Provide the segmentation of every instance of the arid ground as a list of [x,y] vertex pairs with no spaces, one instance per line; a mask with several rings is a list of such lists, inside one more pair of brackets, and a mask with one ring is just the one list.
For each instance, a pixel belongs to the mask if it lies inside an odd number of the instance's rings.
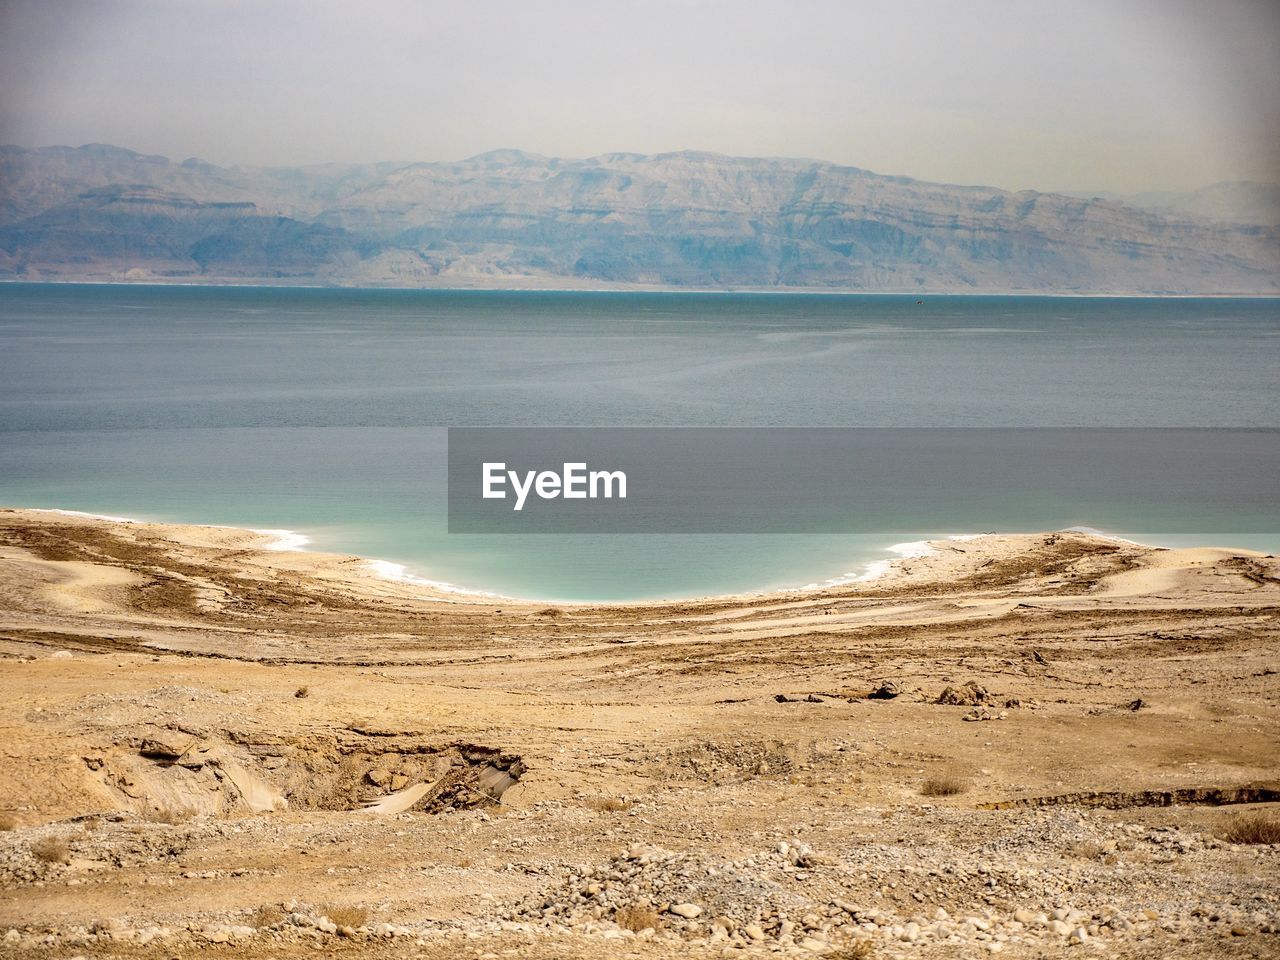
[[0,954],[35,957],[303,956],[320,951],[366,957],[687,957],[789,953],[843,957],[1097,956],[1147,957],[1280,957],[1280,559],[1241,550],[1158,550],[1073,532],[940,542],[933,556],[903,560],[883,579],[828,590],[657,604],[556,606],[443,593],[377,577],[357,558],[267,549],[269,537],[244,531],[117,522],[48,512],[0,510]]

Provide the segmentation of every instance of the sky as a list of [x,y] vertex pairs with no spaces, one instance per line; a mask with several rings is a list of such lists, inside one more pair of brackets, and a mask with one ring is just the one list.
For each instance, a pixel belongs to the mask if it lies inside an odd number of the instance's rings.
[[1132,192],[1192,189],[1223,180],[1280,180],[1280,6],[1276,0],[699,0],[360,0],[0,0],[0,142],[31,146],[104,142],[179,159],[195,156],[218,164],[277,165],[384,160],[453,160],[504,147],[563,157],[695,149],[747,156],[809,157],[928,180],[1047,190]]

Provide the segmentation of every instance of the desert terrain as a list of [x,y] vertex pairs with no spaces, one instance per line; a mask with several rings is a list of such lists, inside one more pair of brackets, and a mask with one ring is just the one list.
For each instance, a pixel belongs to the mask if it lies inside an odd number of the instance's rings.
[[553,605],[439,592],[379,577],[359,558],[270,549],[271,537],[244,530],[121,522],[40,511],[0,510],[0,955],[29,957],[294,957],[322,952],[363,957],[708,957],[780,954],[841,957],[1280,957],[1280,558],[1232,549],[1163,550],[1073,532],[938,542],[931,556],[898,560],[883,578],[830,589],[655,604]]

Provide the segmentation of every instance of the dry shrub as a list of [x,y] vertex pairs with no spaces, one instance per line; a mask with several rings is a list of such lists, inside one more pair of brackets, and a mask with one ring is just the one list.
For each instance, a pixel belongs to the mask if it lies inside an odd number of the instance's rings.
[[31,853],[38,860],[48,863],[57,863],[66,864],[70,862],[71,854],[70,849],[65,839],[51,836],[37,841],[31,845]]
[[1224,839],[1233,844],[1280,844],[1280,814],[1270,811],[1259,811],[1237,815],[1228,826],[1224,834]]
[[16,816],[10,813],[0,813],[0,831],[11,831],[17,828],[19,822]]
[[1105,852],[1106,852],[1102,844],[1095,840],[1085,840],[1077,843],[1071,848],[1071,852],[1076,858],[1089,861],[1102,858]]
[[187,806],[166,804],[157,806],[147,812],[146,818],[149,822],[173,825],[187,822],[193,819],[196,815],[195,809]]
[[304,685],[297,688],[294,694],[295,698],[305,698],[309,696],[309,686]]
[[925,780],[920,787],[920,793],[924,796],[935,797],[959,795],[968,789],[968,783],[962,778],[951,775],[944,775]]
[[648,905],[631,904],[618,907],[615,911],[614,921],[621,928],[638,933],[646,929],[660,930],[661,918],[655,909]]
[[1233,717],[1238,716],[1241,712],[1240,708],[1235,704],[1229,701],[1209,701],[1204,703],[1204,707],[1207,713],[1215,717]]
[[630,809],[632,805],[629,801],[614,797],[605,797],[603,798],[593,798],[587,801],[586,805],[590,808],[599,812],[622,812]]
[[282,908],[276,905],[264,905],[259,907],[245,919],[245,925],[258,929],[273,927],[284,920],[286,915]]
[[553,607],[549,607],[537,611],[537,616],[552,618],[558,618],[563,616],[563,611],[558,608]]
[[333,923],[340,927],[346,927],[357,928],[362,926],[367,922],[369,915],[368,909],[357,905],[347,904],[334,904],[330,903],[321,907],[319,912],[330,919]]

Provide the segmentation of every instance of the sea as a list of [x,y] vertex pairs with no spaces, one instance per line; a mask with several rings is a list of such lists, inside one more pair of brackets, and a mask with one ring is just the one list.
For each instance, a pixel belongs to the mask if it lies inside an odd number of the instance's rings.
[[[446,513],[446,427],[454,426],[1280,427],[1280,299],[1254,299],[635,292],[522,292],[0,283],[0,504],[156,520],[281,530],[281,545],[354,554],[377,561],[380,573],[470,591],[553,601],[624,601],[774,590],[874,577],[892,556],[919,552],[919,541],[983,532],[888,510],[878,534],[449,534]],[[1124,510],[1066,516],[1051,498],[1001,532],[1083,527],[1142,542],[1280,548],[1273,512],[1235,519],[1232,534],[1211,529],[1169,536],[1151,528],[1140,497],[1116,491]]]

